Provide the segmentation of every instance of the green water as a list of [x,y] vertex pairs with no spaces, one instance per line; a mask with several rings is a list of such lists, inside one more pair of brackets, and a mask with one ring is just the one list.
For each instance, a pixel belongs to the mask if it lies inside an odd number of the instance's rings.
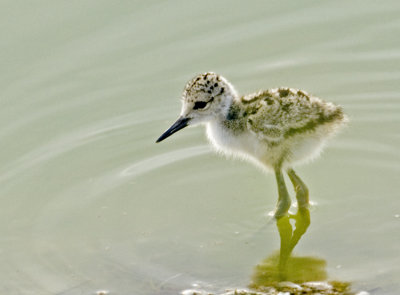
[[273,175],[264,175],[250,164],[218,156],[207,146],[203,128],[185,129],[159,145],[153,142],[176,119],[180,109],[180,95],[186,81],[199,72],[214,71],[226,76],[241,93],[281,86],[301,88],[322,98],[342,105],[351,120],[348,128],[333,140],[320,159],[296,170],[310,188],[310,197],[316,204],[311,212],[311,225],[293,252],[297,255],[312,257],[323,262],[328,279],[352,282],[353,290],[365,290],[372,294],[400,294],[400,151],[400,1],[43,1],[4,1],[0,2],[0,138],[0,294],[92,294],[99,290],[107,290],[112,294],[177,294],[183,290],[197,288],[219,293],[229,287],[244,287],[249,285],[256,266],[279,249],[279,236],[276,226],[267,224],[266,212],[274,210],[277,194]]

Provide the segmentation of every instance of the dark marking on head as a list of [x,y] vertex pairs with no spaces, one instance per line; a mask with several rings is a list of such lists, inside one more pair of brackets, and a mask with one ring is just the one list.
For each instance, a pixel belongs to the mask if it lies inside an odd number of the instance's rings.
[[210,90],[206,91],[210,94],[213,92]]
[[212,86],[209,88],[212,90],[215,88]]
[[224,93],[224,87],[222,87],[219,94],[217,95],[220,95]]
[[280,97],[287,97],[289,95],[290,91],[287,89],[280,89],[278,90],[279,92]]
[[217,87],[218,85],[218,83],[216,83],[215,82],[214,87]]
[[203,109],[205,106],[206,108],[207,102],[203,101],[199,101],[195,102],[195,103],[193,107],[194,110],[201,109]]
[[210,73],[206,73],[203,78],[205,79],[203,80],[206,80],[209,74]]

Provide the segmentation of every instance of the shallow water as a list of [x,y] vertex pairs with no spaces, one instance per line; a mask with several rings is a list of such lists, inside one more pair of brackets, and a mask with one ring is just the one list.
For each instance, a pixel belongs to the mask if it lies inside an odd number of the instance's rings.
[[135,1],[125,2],[103,1],[1,1],[0,107],[0,294],[90,294],[106,289],[112,294],[176,294],[185,289],[197,288],[218,292],[229,287],[244,287],[249,285],[255,266],[280,248],[276,226],[267,224],[266,212],[273,210],[276,200],[274,175],[265,175],[248,163],[227,160],[214,154],[207,144],[202,128],[185,129],[159,145],[153,142],[176,118],[179,112],[181,91],[187,80],[197,73],[212,70],[225,76],[243,93],[278,86],[301,88],[320,97],[343,105],[351,120],[348,128],[333,140],[320,159],[296,170],[309,186],[315,205],[311,213],[311,226],[294,251],[297,256],[312,256],[325,261],[328,278],[352,282],[353,290],[365,290],[372,294],[400,294],[400,200],[399,195],[400,149],[400,18],[400,2],[396,1],[254,1],[250,3],[226,1]]

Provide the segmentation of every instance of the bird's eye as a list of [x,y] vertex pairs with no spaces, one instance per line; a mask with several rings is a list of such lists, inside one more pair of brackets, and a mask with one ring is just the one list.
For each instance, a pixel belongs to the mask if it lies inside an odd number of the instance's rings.
[[205,106],[206,108],[207,102],[203,101],[198,101],[196,102],[195,103],[195,104],[193,108],[194,110],[199,109],[203,109]]

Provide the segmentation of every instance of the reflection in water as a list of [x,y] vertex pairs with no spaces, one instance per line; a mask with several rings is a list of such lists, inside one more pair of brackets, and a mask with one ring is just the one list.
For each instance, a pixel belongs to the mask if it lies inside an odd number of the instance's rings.
[[[337,281],[326,282],[327,276],[326,265],[326,261],[320,258],[304,256],[305,257],[287,256],[285,262],[284,279],[282,278],[281,257],[280,253],[274,253],[266,258],[256,267],[252,279],[252,284],[248,287],[261,291],[269,291],[265,294],[283,294],[279,292],[287,292],[290,294],[322,294],[349,295],[354,294],[350,289],[350,283]],[[253,294],[250,290],[247,294]]]
[[[277,225],[281,241],[279,253],[275,253],[269,256],[256,266],[250,287],[257,290],[266,291],[276,290],[278,292],[288,292],[292,294],[354,294],[350,292],[350,283],[337,281],[326,283],[327,276],[326,263],[324,259],[313,257],[297,257],[291,255],[293,250],[307,230],[310,224],[310,213],[308,208],[299,208],[295,215],[285,216],[277,220]],[[295,221],[294,228],[290,222],[290,218]]]
[[291,256],[286,259],[285,279],[282,279],[282,273],[279,267],[280,261],[280,257],[279,253],[274,253],[266,258],[259,264],[256,266],[254,274],[253,274],[251,287],[257,289],[261,289],[264,287],[273,287],[279,285],[279,282],[286,281],[298,284],[313,281],[323,281],[327,279],[326,265],[326,261],[322,259],[314,257],[306,257],[308,256],[301,257]]
[[[229,289],[218,295],[270,295],[289,294],[293,295],[306,294],[335,295],[354,295],[355,293],[351,291],[351,285],[349,282],[333,281],[327,281],[328,276],[326,268],[327,264],[325,260],[320,258],[307,256],[293,256],[292,252],[310,225],[310,213],[308,208],[304,207],[298,209],[297,214],[282,217],[277,220],[277,225],[281,240],[280,247],[280,251],[270,255],[255,267],[251,282],[248,289]],[[184,295],[210,295],[213,293],[203,290],[195,290],[190,289],[180,292]],[[364,294],[369,294],[366,292],[361,292],[357,295]],[[294,226],[290,223],[292,218],[294,221]]]
[[[255,287],[273,285],[283,281],[289,281],[297,283],[309,281],[316,281],[325,280],[327,276],[325,269],[326,263],[324,260],[311,257],[296,257],[290,256],[293,250],[309,227],[310,223],[310,216],[309,209],[301,207],[295,215],[285,216],[277,220],[277,225],[280,237],[280,251],[269,256],[260,264],[256,267],[256,271],[253,277],[253,283]],[[295,227],[290,223],[290,219],[295,219]]]
[[[284,280],[286,279],[287,265],[288,260],[293,250],[298,243],[301,238],[307,230],[310,224],[310,214],[308,208],[299,208],[297,214],[292,216],[285,216],[277,220],[277,225],[279,232],[281,241],[280,245],[279,266],[279,271],[281,279]],[[294,230],[289,220],[292,218],[295,220],[295,228]]]

